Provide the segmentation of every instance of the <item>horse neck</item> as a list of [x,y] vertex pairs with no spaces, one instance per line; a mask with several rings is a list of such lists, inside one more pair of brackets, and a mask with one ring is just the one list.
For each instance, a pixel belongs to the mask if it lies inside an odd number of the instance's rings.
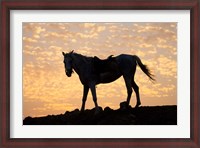
[[81,69],[84,69],[84,66],[88,63],[88,59],[91,59],[89,58],[79,54],[74,53],[72,56],[73,62],[73,68],[76,72],[78,75],[80,73]]

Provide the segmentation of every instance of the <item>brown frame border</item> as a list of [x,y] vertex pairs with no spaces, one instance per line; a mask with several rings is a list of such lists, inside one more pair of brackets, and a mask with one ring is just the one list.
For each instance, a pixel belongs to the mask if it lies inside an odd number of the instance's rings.
[[[199,61],[200,51],[199,53],[200,31],[199,27],[200,25],[200,21],[199,0],[126,0],[66,0],[23,0],[3,0],[1,3],[1,31],[0,29],[1,38],[0,45],[1,43],[0,58],[1,62],[0,67],[0,103],[1,107],[0,112],[0,116],[1,120],[0,125],[0,147],[32,147],[81,147],[144,147],[163,147],[180,148],[184,147],[196,148],[200,147],[200,107],[199,100],[200,96],[198,92],[200,91],[199,86],[200,82],[198,74],[200,74]],[[162,139],[157,138],[153,139],[146,138],[140,139],[129,138],[125,139],[119,138],[116,139],[112,138],[108,139],[104,138],[99,139],[91,138],[85,139],[81,138],[63,139],[58,138],[56,139],[38,139],[40,138],[33,139],[29,138],[29,139],[24,138],[14,139],[9,138],[10,136],[10,73],[10,27],[10,10],[67,10],[72,10],[140,10],[190,10],[191,18],[190,22],[191,26],[190,32],[191,46],[190,74],[191,109],[190,113],[191,117],[191,138],[171,139],[168,138]]]

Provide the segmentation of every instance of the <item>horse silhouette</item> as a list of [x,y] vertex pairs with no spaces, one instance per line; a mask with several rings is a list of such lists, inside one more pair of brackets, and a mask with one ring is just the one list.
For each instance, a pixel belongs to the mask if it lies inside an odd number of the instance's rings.
[[89,88],[91,91],[95,107],[97,113],[99,111],[99,107],[97,102],[96,85],[102,83],[108,83],[112,82],[116,80],[120,77],[123,76],[126,85],[127,91],[127,97],[126,104],[127,108],[129,106],[132,93],[132,88],[133,88],[136,94],[137,102],[135,108],[139,107],[141,104],[140,98],[139,89],[138,85],[135,83],[134,78],[136,67],[138,64],[141,69],[150,79],[150,80],[155,81],[154,76],[150,71],[147,66],[143,64],[138,56],[134,55],[121,54],[115,57],[111,56],[104,60],[102,60],[97,57],[89,57],[70,51],[72,52],[66,53],[62,52],[64,59],[65,72],[68,77],[71,77],[73,70],[79,75],[79,78],[83,86],[83,91],[82,104],[81,111],[84,111]]

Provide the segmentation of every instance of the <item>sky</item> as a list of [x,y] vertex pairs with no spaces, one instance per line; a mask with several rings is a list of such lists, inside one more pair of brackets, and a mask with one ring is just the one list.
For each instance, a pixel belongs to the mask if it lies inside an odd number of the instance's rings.
[[[135,77],[135,81],[139,87],[142,106],[148,106],[177,105],[177,23],[173,22],[167,23],[159,22],[153,23],[149,22],[143,23],[138,22],[136,23],[130,22],[132,23],[23,23],[23,117],[31,116],[32,117],[61,114],[81,107],[83,90],[82,85],[77,74],[73,72],[72,77],[66,77],[63,61],[63,57],[62,52],[69,52],[72,50],[83,55],[94,57],[95,56],[104,59],[111,55],[117,56],[122,53],[139,56],[143,63],[146,64],[155,76],[156,82],[152,83],[146,75],[137,66]],[[104,108],[107,106],[114,109],[120,108],[119,107],[120,102],[126,101],[127,93],[123,78],[122,77],[111,83],[97,85],[97,95],[99,107],[100,106]],[[91,92],[89,92],[86,104],[86,109],[94,108],[94,104],[92,99]],[[133,90],[130,105],[134,108],[136,101],[136,96]]]

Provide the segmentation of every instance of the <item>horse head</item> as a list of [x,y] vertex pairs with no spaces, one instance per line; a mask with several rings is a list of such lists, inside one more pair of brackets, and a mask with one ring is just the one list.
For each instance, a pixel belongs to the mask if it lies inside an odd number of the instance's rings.
[[64,62],[63,60],[65,68],[65,72],[68,77],[71,77],[72,72],[73,74],[72,60],[73,60],[72,57],[73,51],[70,51],[72,52],[66,53],[62,52],[62,53],[64,57]]

